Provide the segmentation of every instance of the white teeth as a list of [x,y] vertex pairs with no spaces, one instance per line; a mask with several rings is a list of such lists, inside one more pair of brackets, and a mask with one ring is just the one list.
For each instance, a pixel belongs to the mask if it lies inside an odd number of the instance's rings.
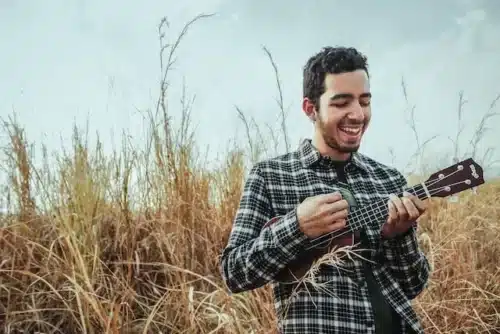
[[361,128],[351,127],[341,127],[341,130],[346,132],[350,134],[354,134],[354,135],[358,133],[359,133],[360,129]]

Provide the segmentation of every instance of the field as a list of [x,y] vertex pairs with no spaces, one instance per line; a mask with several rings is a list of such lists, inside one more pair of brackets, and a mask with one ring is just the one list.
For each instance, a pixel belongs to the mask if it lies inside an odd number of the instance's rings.
[[[5,158],[4,168],[10,177],[6,189],[11,210],[0,218],[0,331],[9,333],[272,333],[275,320],[270,290],[266,288],[236,295],[229,295],[220,277],[218,258],[227,239],[249,165],[243,147],[228,152],[224,163],[215,170],[206,170],[187,126],[173,129],[165,112],[166,90],[162,83],[157,115],[149,114],[151,122],[149,141],[144,147],[134,147],[126,143],[121,150],[105,155],[102,142],[90,148],[81,132],[76,127],[71,151],[60,153],[54,162],[43,149],[44,163],[35,166],[30,158],[33,153],[28,136],[14,120],[5,121],[4,130],[10,140],[4,152]],[[420,242],[432,265],[432,275],[428,288],[414,301],[427,333],[500,333],[500,267],[498,263],[500,252],[500,181],[492,181],[479,188],[476,196],[467,191],[461,194],[457,203],[433,198],[429,209],[420,222]],[[253,160],[257,157],[263,141],[250,141]]]

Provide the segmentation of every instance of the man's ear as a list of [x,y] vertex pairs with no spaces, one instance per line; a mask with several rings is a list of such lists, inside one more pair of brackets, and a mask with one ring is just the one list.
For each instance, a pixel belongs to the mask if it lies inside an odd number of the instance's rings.
[[317,121],[316,120],[315,104],[308,98],[306,97],[303,99],[302,106],[303,111],[309,119],[313,122]]

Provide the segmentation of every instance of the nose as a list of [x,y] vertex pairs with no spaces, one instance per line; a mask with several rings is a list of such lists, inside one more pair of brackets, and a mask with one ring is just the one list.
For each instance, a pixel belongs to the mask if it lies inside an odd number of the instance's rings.
[[359,102],[356,102],[352,103],[351,107],[347,115],[348,118],[352,120],[361,121],[363,121],[365,116],[363,107],[361,106]]

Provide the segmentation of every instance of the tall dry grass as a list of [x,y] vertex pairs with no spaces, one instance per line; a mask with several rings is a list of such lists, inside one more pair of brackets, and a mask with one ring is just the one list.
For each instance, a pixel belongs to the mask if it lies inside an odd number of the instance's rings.
[[[236,148],[228,153],[225,162],[216,171],[208,171],[197,153],[189,123],[189,105],[184,106],[180,127],[174,130],[167,108],[168,73],[175,58],[175,50],[191,25],[206,16],[201,16],[188,23],[171,47],[162,44],[162,79],[156,111],[148,113],[150,127],[147,145],[141,149],[125,141],[122,150],[107,156],[99,139],[95,147],[90,147],[81,131],[75,128],[71,150],[60,152],[52,163],[46,149],[42,149],[43,163],[36,167],[31,157],[34,152],[20,124],[14,118],[4,122],[4,130],[11,140],[4,151],[5,161],[4,168],[9,177],[6,193],[10,211],[0,218],[0,320],[2,333],[272,333],[275,322],[270,288],[234,295],[227,294],[219,273],[218,258],[226,242],[239,200],[247,166],[244,150]],[[429,211],[421,220],[420,241],[432,264],[433,272],[428,289],[414,302],[427,333],[500,333],[500,267],[497,262],[500,251],[500,182],[492,182],[480,188],[476,197],[464,192],[457,203],[432,199]],[[252,159],[257,159],[265,148],[261,137],[260,141],[249,141]],[[162,43],[166,24],[164,19],[159,28]],[[241,114],[249,132],[251,123]]]

